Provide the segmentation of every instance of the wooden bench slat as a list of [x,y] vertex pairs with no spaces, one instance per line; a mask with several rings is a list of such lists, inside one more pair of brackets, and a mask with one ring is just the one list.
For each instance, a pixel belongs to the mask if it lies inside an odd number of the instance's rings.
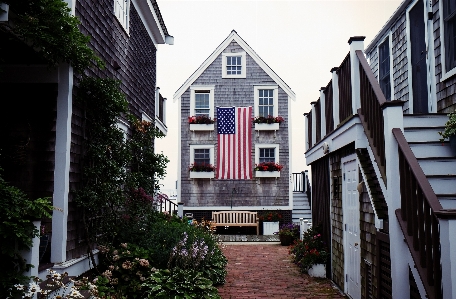
[[218,226],[257,226],[257,235],[259,235],[259,220],[257,212],[244,211],[220,211],[218,212],[212,212],[212,222],[211,226],[215,227]]

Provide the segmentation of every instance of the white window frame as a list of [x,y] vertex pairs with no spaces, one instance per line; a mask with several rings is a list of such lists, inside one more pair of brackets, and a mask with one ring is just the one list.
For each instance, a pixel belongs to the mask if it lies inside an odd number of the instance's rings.
[[279,163],[279,150],[280,146],[279,144],[275,144],[259,143],[260,144],[255,144],[255,164],[259,164],[260,163],[259,160],[260,149],[265,148],[275,148],[274,156],[275,158],[275,163]]
[[116,127],[121,130],[122,130],[123,134],[123,140],[126,141],[127,141],[129,137],[128,134],[129,125],[124,121],[122,119],[118,119],[117,124],[116,122]]
[[441,81],[443,81],[447,79],[456,74],[456,67],[455,67],[450,70],[446,70],[446,51],[445,53],[446,48],[445,29],[444,14],[443,1],[439,1],[440,29],[440,50],[441,56],[440,54],[441,66],[441,73],[442,71]]
[[[114,14],[119,22],[125,30],[128,34],[129,32],[129,27],[130,15],[129,17],[130,11],[130,0],[114,0]],[[126,5],[125,6],[124,8],[122,4]]]
[[[222,78],[246,78],[246,52],[237,52],[235,53],[222,53]],[[232,74],[228,75],[227,72],[227,67],[226,58],[232,56],[241,56],[241,74]]]
[[191,86],[190,89],[190,112],[189,116],[194,116],[195,114],[195,91],[205,91],[205,90],[209,91],[209,117],[214,120],[214,94],[215,86]]
[[264,89],[273,89],[273,106],[274,104],[273,111],[274,115],[271,116],[275,117],[279,116],[278,113],[278,86],[276,85],[257,85],[259,86],[254,86],[254,117],[260,116],[259,115],[259,90]]
[[195,149],[209,149],[210,151],[210,164],[214,166],[214,145],[208,144],[199,144],[197,145],[190,145],[190,153],[189,166],[194,163],[194,157]]

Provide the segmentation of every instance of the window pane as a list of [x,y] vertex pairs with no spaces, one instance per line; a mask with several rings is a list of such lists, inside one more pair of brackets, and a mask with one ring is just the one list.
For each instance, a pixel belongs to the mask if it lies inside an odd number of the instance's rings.
[[271,89],[264,90],[260,89],[259,92],[259,105],[258,109],[259,113],[259,116],[267,117],[269,115],[273,116],[274,105],[273,90]]
[[197,165],[210,164],[210,149],[195,149],[194,152],[194,164]]
[[259,161],[260,163],[265,162],[275,162],[275,148],[260,148]]
[[390,72],[390,64],[389,41],[388,37],[379,47],[379,83],[382,91],[387,101],[391,99],[391,95]]

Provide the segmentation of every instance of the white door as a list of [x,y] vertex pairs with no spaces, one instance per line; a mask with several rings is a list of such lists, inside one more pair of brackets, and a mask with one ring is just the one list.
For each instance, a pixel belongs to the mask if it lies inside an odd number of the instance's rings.
[[353,299],[360,299],[361,295],[360,258],[361,260],[360,245],[360,222],[359,195],[357,190],[358,180],[358,170],[355,154],[342,160],[342,168],[343,174],[342,183],[343,192],[342,196],[343,206],[344,232],[345,247],[344,251],[346,284],[345,288],[346,293]]

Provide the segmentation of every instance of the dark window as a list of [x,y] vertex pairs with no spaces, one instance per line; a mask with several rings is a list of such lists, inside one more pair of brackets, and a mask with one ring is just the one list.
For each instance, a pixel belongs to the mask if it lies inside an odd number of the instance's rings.
[[197,165],[205,165],[210,164],[210,149],[194,149],[194,164]]
[[391,95],[390,72],[390,64],[389,41],[388,37],[379,47],[379,81],[380,87],[387,101],[391,100]]
[[260,148],[259,162],[261,163],[266,162],[275,162],[275,148]]
[[444,11],[443,13],[444,17],[445,47],[445,64],[446,72],[456,67],[456,46],[455,48],[456,40],[456,0],[448,0],[443,2],[443,7]]

